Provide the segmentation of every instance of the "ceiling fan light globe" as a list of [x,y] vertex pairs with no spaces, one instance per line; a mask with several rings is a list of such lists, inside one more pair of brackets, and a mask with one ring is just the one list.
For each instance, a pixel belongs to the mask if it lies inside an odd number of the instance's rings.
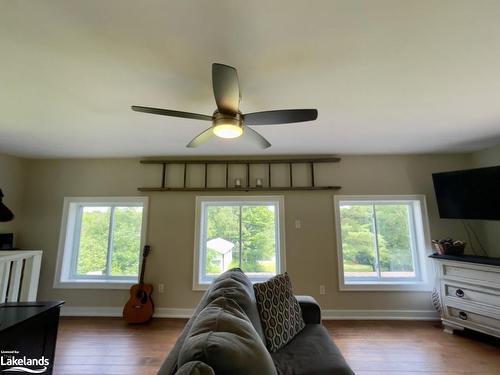
[[229,124],[221,124],[219,125],[215,125],[213,128],[213,133],[218,137],[227,139],[231,139],[240,137],[242,135],[243,131],[242,127],[237,125]]

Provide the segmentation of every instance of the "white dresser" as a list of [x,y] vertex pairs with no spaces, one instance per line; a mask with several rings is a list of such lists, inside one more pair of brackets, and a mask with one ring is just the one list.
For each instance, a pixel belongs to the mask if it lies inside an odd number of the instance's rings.
[[461,330],[467,328],[495,336],[500,337],[500,260],[475,257],[458,257],[433,255],[435,263],[438,281],[436,287],[439,291],[442,310],[442,320],[445,332],[451,333],[455,330]]

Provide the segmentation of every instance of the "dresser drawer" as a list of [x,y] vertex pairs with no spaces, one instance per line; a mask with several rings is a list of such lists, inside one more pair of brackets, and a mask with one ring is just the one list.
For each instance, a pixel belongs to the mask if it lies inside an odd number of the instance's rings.
[[500,319],[495,319],[495,318],[483,315],[473,312],[448,306],[447,310],[449,318],[454,320],[466,326],[471,325],[476,325],[493,328],[500,331]]
[[454,299],[466,301],[472,303],[478,303],[490,306],[496,308],[500,308],[500,290],[496,289],[476,287],[475,286],[447,281],[443,281],[443,289],[445,297],[449,297]]
[[484,284],[490,286],[500,286],[500,274],[498,268],[494,269],[485,267],[475,267],[468,264],[459,265],[455,263],[451,264],[442,263],[442,277],[446,279],[457,279],[471,283]]
[[468,328],[498,337],[500,337],[500,265],[469,262],[464,260],[442,259],[436,257],[436,269],[442,309],[442,320],[445,332],[450,333],[458,329]]

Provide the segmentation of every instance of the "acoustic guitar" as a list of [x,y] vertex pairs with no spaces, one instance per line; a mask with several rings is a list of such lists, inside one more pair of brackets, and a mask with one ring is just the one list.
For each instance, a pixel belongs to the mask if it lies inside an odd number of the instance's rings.
[[142,263],[139,283],[132,286],[130,290],[130,298],[124,307],[123,312],[123,318],[129,323],[142,323],[151,319],[154,312],[154,305],[151,296],[153,289],[153,285],[144,283],[144,276],[146,263],[146,259],[150,252],[150,246],[146,245],[144,248],[142,256]]

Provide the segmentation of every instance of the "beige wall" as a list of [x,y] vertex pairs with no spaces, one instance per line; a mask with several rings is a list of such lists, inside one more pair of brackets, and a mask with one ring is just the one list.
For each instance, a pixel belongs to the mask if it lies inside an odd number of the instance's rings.
[[[139,195],[137,186],[158,185],[159,173],[158,167],[144,166],[134,159],[100,160],[32,160],[27,164],[23,227],[21,231],[23,248],[44,249],[44,256],[39,298],[44,299],[63,299],[71,306],[122,306],[127,300],[128,292],[121,290],[83,290],[53,289],[63,198],[69,196]],[[325,309],[431,309],[429,293],[377,292],[339,292],[332,192],[321,191],[317,192],[285,192],[285,221],[287,269],[292,278],[296,293],[314,295]],[[427,198],[431,233],[433,237],[463,236],[462,228],[455,220],[439,220],[430,173],[470,167],[470,155],[426,155],[421,156],[345,156],[339,164],[317,170],[324,184],[337,184],[343,187],[339,194],[425,194]],[[192,291],[195,197],[197,193],[150,193],[148,241],[153,247],[147,269],[146,280],[154,284],[165,283],[165,293],[153,295],[157,307],[190,308],[195,306],[202,293]],[[326,285],[327,295],[319,295],[319,284]],[[297,218],[302,221],[302,229],[295,229],[294,222]]]
[[3,192],[5,196],[3,200],[4,204],[14,213],[14,220],[7,222],[0,222],[0,233],[8,233],[13,232],[15,236],[15,241],[17,241],[17,232],[22,216],[21,210],[22,204],[22,197],[24,188],[25,166],[25,161],[15,157],[4,155],[0,155],[0,188]]
[[500,165],[500,143],[498,145],[479,151],[473,153],[472,158],[473,164],[478,167],[483,167],[496,166]]
[[[500,257],[500,221],[480,221],[479,230],[481,241],[489,256]],[[479,167],[500,166],[500,145],[476,152],[472,154],[473,167]]]

